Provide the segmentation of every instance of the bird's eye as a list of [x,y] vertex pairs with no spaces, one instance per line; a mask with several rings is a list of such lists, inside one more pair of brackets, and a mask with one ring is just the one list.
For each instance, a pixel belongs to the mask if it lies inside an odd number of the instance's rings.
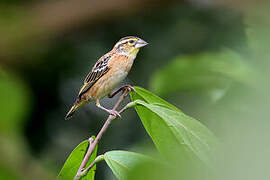
[[133,40],[130,40],[129,43],[132,44],[136,41]]

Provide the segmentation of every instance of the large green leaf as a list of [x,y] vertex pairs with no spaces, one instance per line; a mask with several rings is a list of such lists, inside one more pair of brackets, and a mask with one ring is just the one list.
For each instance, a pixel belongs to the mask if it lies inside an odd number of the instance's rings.
[[[157,100],[159,103],[155,105],[154,98],[152,103],[148,103],[142,100],[148,98],[141,94],[138,90],[136,96],[133,92],[131,95],[132,100],[138,102],[135,108],[146,130],[152,139],[157,148],[161,154],[165,157],[169,159],[175,159],[175,154],[184,157],[182,158],[199,159],[205,163],[210,166],[214,159],[215,152],[218,144],[218,141],[214,135],[202,124],[198,121],[186,115],[180,111],[173,110],[166,107],[168,105],[162,106],[159,105],[160,101],[161,100]],[[152,92],[147,92],[150,94]]]
[[[175,163],[163,163],[159,161],[151,161],[147,162],[143,162],[139,163],[129,171],[129,172],[126,179],[129,180],[211,180],[211,169],[206,167],[206,166],[198,168],[193,163],[192,165],[190,161],[182,161]],[[178,159],[177,156],[176,159]]]
[[104,158],[106,162],[113,172],[116,177],[120,180],[124,180],[128,174],[130,170],[134,167],[139,163],[147,162],[152,160],[150,157],[137,153],[125,151],[109,151],[104,154]]
[[136,89],[136,93],[132,92],[132,95],[133,99],[141,99],[148,103],[153,104],[154,104],[166,107],[172,110],[178,111],[181,112],[181,110],[175,106],[169,103],[163,99],[152,93],[148,91],[143,88],[135,86],[133,87]]
[[[66,161],[60,172],[58,176],[58,179],[63,180],[69,180],[73,179],[76,174],[83,159],[88,149],[89,145],[89,140],[84,140],[86,141],[81,142],[72,152]],[[87,175],[82,177],[81,179],[90,180],[94,180],[96,165],[87,173]],[[88,162],[86,166],[88,166],[93,162],[96,157],[97,153],[97,147],[96,147]]]
[[206,91],[220,89],[226,89],[233,82],[239,83],[254,87],[258,75],[252,66],[242,57],[238,54],[230,50],[225,49],[221,51],[214,53],[205,53],[194,55],[178,56],[166,66],[154,74],[150,82],[151,82],[150,86],[153,91],[158,94],[163,95],[174,92],[185,91]]

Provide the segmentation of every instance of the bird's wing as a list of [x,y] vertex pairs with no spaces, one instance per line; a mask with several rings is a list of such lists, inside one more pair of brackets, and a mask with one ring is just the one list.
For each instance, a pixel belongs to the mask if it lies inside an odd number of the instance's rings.
[[99,59],[96,63],[92,69],[86,77],[84,81],[84,85],[81,88],[79,92],[78,97],[80,99],[82,95],[90,89],[97,81],[99,79],[105,74],[107,73],[109,69],[108,65],[109,61],[110,60],[112,56],[110,55],[105,55]]

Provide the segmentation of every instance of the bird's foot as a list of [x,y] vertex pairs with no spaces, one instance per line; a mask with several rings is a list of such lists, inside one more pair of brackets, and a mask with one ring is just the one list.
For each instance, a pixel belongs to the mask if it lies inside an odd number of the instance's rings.
[[124,91],[123,92],[127,91],[125,92],[129,93],[133,91],[135,94],[136,92],[135,88],[130,85],[126,85],[120,88]]
[[123,86],[117,90],[117,91],[112,94],[108,94],[108,97],[111,98],[112,98],[116,95],[121,92],[125,94],[125,96],[131,92],[132,90],[135,94],[136,92],[135,88],[134,88],[130,85],[126,85],[124,86]]
[[115,117],[119,116],[117,117],[122,118],[119,112],[115,110],[108,110],[108,113],[113,116]]

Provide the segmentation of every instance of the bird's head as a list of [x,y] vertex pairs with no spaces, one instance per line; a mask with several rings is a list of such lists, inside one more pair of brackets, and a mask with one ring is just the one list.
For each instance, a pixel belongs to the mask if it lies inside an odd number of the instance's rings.
[[121,54],[128,55],[128,56],[132,55],[136,56],[140,48],[146,46],[148,43],[140,38],[133,36],[129,36],[121,39],[115,44],[114,49],[115,50],[119,53]]

